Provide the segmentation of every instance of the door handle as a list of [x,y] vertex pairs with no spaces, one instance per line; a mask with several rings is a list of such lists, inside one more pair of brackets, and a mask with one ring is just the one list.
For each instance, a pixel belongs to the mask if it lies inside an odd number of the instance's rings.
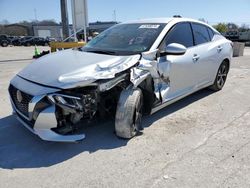
[[223,48],[224,47],[218,46],[217,48],[218,52],[221,52]]
[[196,54],[194,54],[193,57],[193,61],[195,61],[195,62],[199,60],[200,56]]

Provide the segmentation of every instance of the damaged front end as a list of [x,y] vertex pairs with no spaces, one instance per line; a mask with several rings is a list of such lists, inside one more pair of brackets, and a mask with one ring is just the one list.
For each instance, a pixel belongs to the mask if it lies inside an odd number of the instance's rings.
[[[31,87],[24,90],[14,83],[18,80],[20,84],[20,77],[15,77],[9,87],[9,92],[11,101],[13,108],[13,112],[16,116],[19,121],[29,130],[40,137],[41,139],[49,141],[66,142],[73,142],[81,140],[85,138],[85,135],[77,133],[73,125],[78,121],[78,119],[84,115],[83,109],[83,101],[78,99],[77,97],[67,96],[55,95],[44,93],[47,92],[58,92],[56,89],[48,88],[41,86],[22,80],[22,85],[29,86]],[[73,110],[72,108],[77,106],[78,107]],[[63,126],[65,130],[60,130]]]
[[58,89],[44,86],[30,82],[18,76],[14,77],[9,87],[9,93],[14,113],[22,124],[32,132],[44,140],[62,142],[73,142],[81,140],[85,138],[83,131],[84,126],[89,124],[95,119],[104,117],[108,114],[114,114],[116,108],[116,104],[121,90],[125,88],[127,84],[128,77],[128,73],[124,73],[113,79],[101,80],[91,84],[90,86],[86,86],[69,89]]
[[58,77],[58,82],[53,82],[61,87],[50,86],[29,81],[29,79],[23,78],[23,76],[33,77],[27,73],[28,71],[14,77],[10,84],[9,91],[12,105],[17,118],[31,131],[44,140],[62,142],[74,142],[84,139],[85,135],[82,131],[84,127],[94,120],[99,118],[114,117],[117,105],[121,92],[127,88],[133,86],[134,88],[139,87],[143,90],[145,98],[145,103],[149,111],[155,101],[161,103],[164,92],[164,88],[167,89],[168,83],[163,79],[158,69],[159,65],[156,58],[157,50],[152,52],[142,53],[142,55],[137,55],[114,59],[109,62],[107,61],[86,67],[82,70],[78,70]]
[[94,117],[97,111],[99,96],[98,97],[97,87],[92,86],[94,87],[86,87],[84,88],[61,92],[51,94],[47,96],[50,101],[55,104],[56,110],[55,114],[57,119],[57,127],[52,129],[54,131],[59,134],[63,135],[70,134],[76,132],[79,127],[81,127],[77,124],[83,119],[90,120]]

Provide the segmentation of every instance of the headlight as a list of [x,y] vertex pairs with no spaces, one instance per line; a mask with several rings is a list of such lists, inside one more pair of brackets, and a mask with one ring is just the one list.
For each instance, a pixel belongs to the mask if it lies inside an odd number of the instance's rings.
[[68,95],[58,94],[52,94],[48,96],[51,101],[53,102],[57,105],[71,112],[80,111],[84,110],[83,109],[82,102],[82,98]]

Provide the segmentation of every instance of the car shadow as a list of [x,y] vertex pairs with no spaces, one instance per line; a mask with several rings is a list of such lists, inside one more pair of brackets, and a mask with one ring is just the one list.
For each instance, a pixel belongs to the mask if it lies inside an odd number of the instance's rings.
[[178,111],[179,110],[205,97],[215,93],[216,92],[209,90],[211,89],[203,89],[199,91],[186,97],[164,108],[154,114],[153,115],[144,117],[143,122],[142,122],[145,129],[151,125],[156,121],[162,118],[163,117]]
[[[79,143],[63,143],[47,142],[42,140],[35,135],[32,134],[19,123],[13,115],[11,115],[4,118],[0,119],[0,168],[9,169],[47,167],[60,163],[73,157],[83,152],[89,152],[89,154],[99,150],[107,150],[127,146],[128,140],[120,139],[117,138],[114,133],[114,121],[109,120],[104,123],[97,123],[85,130],[86,135],[86,139]],[[184,107],[196,101],[213,93],[213,92],[206,90],[202,90],[189,96],[150,116],[143,117],[143,126],[146,128],[153,124],[154,122],[163,117],[175,112]]]

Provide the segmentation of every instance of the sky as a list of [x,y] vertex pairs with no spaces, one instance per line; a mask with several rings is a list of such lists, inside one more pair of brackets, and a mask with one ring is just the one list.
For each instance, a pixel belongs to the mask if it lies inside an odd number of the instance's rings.
[[[174,15],[180,15],[182,16],[196,19],[203,18],[211,24],[215,24],[219,22],[233,22],[239,25],[244,24],[250,25],[250,0],[88,0],[88,4],[89,22],[102,21],[114,21],[114,10],[116,13],[116,20],[121,22],[136,19],[158,17],[171,17]],[[25,20],[29,21],[37,19],[40,20],[49,19],[53,19],[59,22],[61,21],[60,10],[60,0],[0,0],[0,21],[7,20],[11,23],[14,23]],[[68,6],[69,11],[68,13],[69,21],[71,24],[71,10],[70,6],[71,0],[68,0]]]

